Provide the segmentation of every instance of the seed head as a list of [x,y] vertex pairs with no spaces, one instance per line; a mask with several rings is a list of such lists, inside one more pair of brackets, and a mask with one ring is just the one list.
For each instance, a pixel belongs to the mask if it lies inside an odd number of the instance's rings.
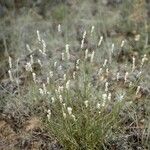
[[67,107],[68,114],[71,115],[72,115],[72,108],[71,107]]
[[121,43],[121,48],[124,46],[125,42],[125,41],[124,39]]
[[37,31],[37,35],[39,43],[41,40],[40,34],[38,29]]
[[41,68],[42,66],[42,64],[40,59],[37,60],[39,65],[40,65]]
[[44,93],[44,92],[42,88],[39,88],[39,92],[43,97]]
[[47,112],[47,117],[49,121],[51,117],[51,111],[50,108]]
[[33,64],[34,63],[33,56],[34,55],[30,55],[30,63]]
[[43,91],[45,95],[47,92],[46,86],[44,82],[43,85]]
[[59,100],[61,104],[63,101],[62,95],[59,95]]
[[27,50],[31,53],[32,51],[29,45],[27,43],[26,46]]
[[64,62],[65,59],[65,57],[64,53],[61,53],[61,58]]
[[86,31],[84,31],[83,35],[83,39],[85,39],[86,35]]
[[65,73],[63,76],[64,81],[66,81],[67,77],[67,75]]
[[51,97],[52,104],[53,103],[55,102],[55,98],[53,97]]
[[108,93],[108,100],[111,101],[112,94],[110,93]]
[[108,61],[109,60],[105,59],[103,65],[103,67],[105,67]]
[[135,57],[133,55],[132,60],[132,71],[136,70],[135,69]]
[[105,92],[108,92],[108,85],[109,85],[107,81],[105,84]]
[[81,44],[81,49],[83,49],[84,45],[84,39],[82,39]]
[[75,81],[76,76],[76,72],[74,70],[73,74],[73,78]]
[[98,72],[98,75],[101,75],[102,71],[102,68],[100,68]]
[[88,103],[89,103],[87,99],[86,101],[84,101],[85,106],[88,107]]
[[66,84],[66,89],[69,90],[70,88],[70,80],[68,80]]
[[36,75],[33,71],[32,75],[34,83],[36,83]]
[[101,104],[99,103],[97,103],[96,108],[99,109],[100,109]]
[[58,28],[58,32],[61,32],[61,25],[59,23]]
[[103,36],[101,36],[99,42],[98,41],[98,46],[100,46],[103,40]]
[[29,62],[27,62],[27,64],[25,66],[26,71],[31,71],[32,72],[33,71],[32,66],[33,65]]
[[12,59],[9,55],[9,68],[12,69]]
[[63,110],[63,118],[66,119],[66,115],[67,116],[65,112]]
[[49,73],[51,79],[53,76],[53,71],[51,71]]
[[72,114],[71,117],[72,117],[75,122],[76,120],[76,119],[75,115]]
[[92,26],[91,29],[91,36],[94,31],[95,27],[95,26]]
[[93,62],[94,58],[95,51],[93,51],[91,55],[91,60],[90,58],[91,64]]
[[13,78],[11,70],[8,70],[8,74],[9,74],[10,81],[13,81]]
[[88,49],[86,49],[85,52],[85,59],[89,58],[88,57]]
[[141,87],[139,86],[138,86],[136,92],[136,94],[137,96],[140,91]]
[[47,78],[47,84],[51,83],[50,82],[50,78],[48,76]]
[[126,72],[124,78],[124,83],[128,82],[127,81],[127,79],[129,74],[130,73]]

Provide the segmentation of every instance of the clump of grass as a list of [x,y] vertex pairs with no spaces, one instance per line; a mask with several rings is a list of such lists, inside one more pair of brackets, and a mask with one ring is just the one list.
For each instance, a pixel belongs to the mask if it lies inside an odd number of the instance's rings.
[[[124,66],[125,72],[116,72],[111,68],[111,64],[106,58],[103,63],[98,66],[95,59],[95,55],[99,55],[98,51],[94,51],[90,52],[88,49],[84,50],[84,41],[87,34],[85,31],[83,34],[83,38],[81,42],[81,49],[79,53],[79,57],[74,61],[72,59],[72,55],[70,47],[67,43],[66,45],[66,49],[63,54],[63,56],[59,62],[55,62],[51,67],[47,80],[40,85],[39,84],[35,73],[32,73],[35,86],[33,93],[38,90],[41,96],[37,98],[37,95],[35,94],[35,99],[43,99],[46,104],[47,108],[47,117],[46,121],[47,125],[50,130],[51,134],[60,142],[65,149],[105,149],[109,143],[109,140],[120,135],[124,129],[124,125],[122,123],[122,112],[131,105],[133,104],[132,99],[138,99],[141,95],[141,86],[139,86],[141,70],[144,64],[147,59],[146,54],[139,63],[140,68],[135,64],[136,58],[133,56],[129,69]],[[40,36],[38,32],[38,38],[42,45],[44,49],[40,51],[41,55],[46,55],[46,47],[45,42],[41,42]],[[59,72],[62,68],[63,63],[66,67],[66,68],[63,74],[58,76]],[[140,71],[135,80],[131,81],[133,80],[131,78],[135,71]],[[100,47],[103,39],[102,36],[98,45]],[[138,120],[132,120],[138,127]],[[121,44],[121,48],[123,48],[125,44]],[[70,65],[71,61],[74,64]],[[32,71],[32,69],[28,71]]]
[[[20,88],[15,76],[12,59],[9,56],[9,76],[12,83],[17,83],[18,91],[17,100],[24,101],[28,109],[26,116],[31,114],[38,115],[43,119],[52,136],[61,144],[64,149],[74,150],[79,149],[109,149],[111,146],[111,142],[120,137],[125,138],[130,132],[126,129],[130,130],[134,128],[143,130],[143,125],[147,124],[147,117],[145,122],[141,122],[142,118],[141,111],[132,109],[132,105],[133,107],[139,99],[147,99],[147,94],[143,95],[144,91],[141,83],[143,79],[143,67],[148,59],[146,53],[140,60],[133,55],[131,58],[131,63],[125,62],[129,64],[122,64],[117,70],[114,64],[119,66],[113,58],[115,49],[114,45],[111,44],[109,57],[104,54],[104,60],[99,60],[99,56],[102,54],[100,50],[102,50],[105,44],[105,42],[102,35],[94,48],[96,49],[89,49],[87,45],[85,48],[85,41],[92,37],[95,28],[93,25],[90,32],[84,31],[81,41],[78,52],[75,54],[70,45],[66,44],[59,54],[60,57],[54,62],[52,57],[50,61],[47,55],[47,45],[38,30],[37,33],[38,38],[37,42],[39,47],[35,52],[27,45],[28,50],[32,52],[28,56],[27,63],[23,66],[27,75],[30,80],[26,94],[21,91],[24,91]],[[38,62],[41,73],[37,73],[33,66]],[[119,48],[121,51],[125,46],[127,41],[123,40]],[[127,142],[126,148],[129,148],[131,143]],[[130,117],[131,113],[127,113],[132,111],[134,115]],[[27,109],[20,105],[25,111]],[[145,137],[145,133],[143,133],[143,140]],[[10,108],[5,110],[10,111],[12,109]],[[18,106],[13,104],[13,108]],[[149,136],[147,136],[147,141],[149,141]],[[33,54],[38,52],[37,56]],[[42,58],[36,57],[40,55]],[[47,60],[45,64],[43,60]],[[146,128],[144,132],[148,132]],[[9,101],[6,106],[7,109]]]

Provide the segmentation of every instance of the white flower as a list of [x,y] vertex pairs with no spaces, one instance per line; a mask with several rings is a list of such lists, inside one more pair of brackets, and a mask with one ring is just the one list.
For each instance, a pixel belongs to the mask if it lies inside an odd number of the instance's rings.
[[98,75],[101,75],[102,71],[102,68],[100,68],[98,72]]
[[49,121],[51,117],[51,110],[48,110],[47,113],[47,117]]
[[55,98],[53,97],[51,97],[52,104],[53,103],[55,102]]
[[68,114],[71,115],[72,115],[72,108],[71,107],[67,107]]
[[107,94],[105,93],[103,94],[102,95],[102,100],[103,98],[102,106],[105,106],[107,98]]
[[76,119],[75,115],[72,114],[71,117],[72,117],[75,122],[76,120]]
[[39,91],[42,96],[44,95],[44,92],[42,88],[39,88]]
[[108,100],[111,101],[112,94],[110,93],[108,93]]
[[41,40],[40,34],[38,29],[37,31],[37,35],[39,43]]
[[108,92],[108,82],[106,82],[105,85],[105,92]]
[[46,86],[43,82],[43,91],[45,95],[47,92]]
[[88,107],[88,103],[89,103],[87,99],[86,101],[84,101],[85,106]]
[[102,98],[105,102],[107,98],[107,94],[105,93],[103,95],[102,93]]
[[70,80],[68,80],[66,84],[66,89],[69,90],[70,88]]
[[135,35],[135,36],[134,40],[137,41],[141,40],[140,39],[140,34],[139,34]]
[[126,72],[124,78],[124,83],[128,82],[127,81],[127,79],[129,74],[130,73]]
[[64,82],[67,78],[67,75],[65,73],[63,76]]
[[100,109],[101,104],[99,103],[97,103],[96,108],[99,109]]
[[13,80],[13,78],[11,70],[8,70],[9,77],[12,82]]
[[58,70],[61,71],[63,67],[62,66],[61,64],[59,67],[58,65]]
[[55,89],[55,93],[57,94],[58,93],[58,89]]
[[117,81],[119,81],[120,73],[118,71],[116,77]]
[[81,44],[81,50],[84,46],[84,39],[82,39]]
[[66,113],[64,111],[63,114],[64,119],[66,119]]
[[64,60],[65,60],[65,57],[64,53],[61,53],[61,59]]
[[76,62],[76,65],[79,65],[80,61],[80,60],[79,58]]
[[42,67],[42,64],[40,59],[37,60],[39,65]]
[[108,77],[109,74],[109,70],[110,69],[106,68],[106,73]]
[[103,65],[103,67],[105,67],[108,61],[109,60],[105,59]]
[[92,26],[91,29],[91,36],[94,31],[95,27],[95,26]]
[[84,31],[83,35],[83,39],[85,39],[86,35],[86,31]]
[[27,64],[25,66],[26,71],[31,71],[32,72],[33,71],[32,66],[33,65],[29,62],[27,62]]
[[58,89],[59,94],[60,93],[63,92],[64,88],[63,86],[59,86]]
[[12,59],[9,55],[9,66],[11,70],[12,67]]
[[33,71],[32,75],[34,83],[36,83],[36,75]]
[[51,79],[53,76],[53,71],[51,71],[49,73]]
[[57,61],[54,62],[54,67],[58,66],[57,65]]
[[98,41],[98,46],[100,46],[103,40],[103,36],[101,36],[99,42]]
[[63,100],[62,95],[59,95],[60,104],[61,102],[62,104]]
[[33,64],[34,63],[33,56],[34,55],[30,55],[30,63]]
[[63,108],[66,108],[66,104],[64,102],[63,104]]
[[88,57],[88,49],[86,49],[85,52],[85,59],[89,58]]
[[46,44],[44,40],[42,39],[43,51],[44,54],[46,51]]
[[126,93],[125,91],[118,91],[116,94],[116,98],[118,101],[122,101],[125,97]]
[[114,51],[114,43],[112,44],[111,53],[115,52]]
[[133,55],[132,60],[132,71],[136,70],[135,69],[135,57]]
[[139,86],[138,86],[136,92],[136,94],[137,96],[140,91],[141,87]]
[[47,84],[51,83],[50,82],[50,78],[48,76],[47,78]]
[[129,84],[129,87],[132,87],[133,83],[131,81]]
[[32,51],[29,45],[27,43],[26,46],[27,50],[31,53]]
[[76,76],[76,72],[74,70],[73,74],[73,78],[75,81]]
[[145,53],[143,59],[142,57],[141,67],[145,64],[143,63],[149,59],[147,57]]
[[59,23],[58,28],[58,32],[61,32],[61,25]]
[[90,58],[91,63],[92,63],[94,59],[95,51],[93,51],[91,55],[91,60]]
[[124,39],[121,43],[121,48],[124,46],[125,42],[125,41]]
[[69,48],[69,44],[66,44],[65,48],[66,46],[66,50],[67,58],[69,61],[70,57]]

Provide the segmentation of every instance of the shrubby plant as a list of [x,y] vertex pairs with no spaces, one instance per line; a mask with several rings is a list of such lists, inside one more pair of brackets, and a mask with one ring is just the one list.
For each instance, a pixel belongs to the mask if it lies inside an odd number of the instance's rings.
[[[117,137],[120,138],[121,134],[125,139],[126,129],[124,123],[128,117],[128,112],[132,111],[132,106],[134,106],[134,100],[141,98],[143,89],[140,84],[143,66],[148,59],[146,53],[139,61],[133,55],[131,65],[129,67],[123,66],[124,71],[113,68],[111,63],[114,58],[105,58],[100,65],[96,58],[99,54],[98,49],[102,48],[103,39],[102,35],[98,42],[96,50],[89,50],[88,48],[84,49],[85,38],[88,38],[88,34],[85,30],[82,37],[80,49],[77,56],[73,59],[74,57],[69,44],[64,45],[65,49],[60,54],[60,59],[54,62],[52,61],[45,66],[40,58],[35,58],[34,54],[30,48],[31,53],[28,61],[25,66],[25,70],[29,73],[30,78],[33,83],[28,93],[25,97],[28,97],[30,102],[30,110],[35,109],[34,111],[40,115],[44,121],[52,136],[57,139],[64,149],[74,150],[77,149],[110,149],[111,142]],[[37,52],[47,60],[47,48],[46,43],[42,38],[39,31],[37,31],[37,37],[40,47]],[[44,79],[42,80],[39,73],[38,75],[33,67],[35,63],[39,64],[39,69],[44,71]],[[9,75],[11,82],[16,82],[11,71],[12,67],[11,59],[9,56]],[[133,123],[135,128],[139,126],[139,120],[132,118],[130,123]],[[124,40],[120,46],[122,48],[126,45]],[[94,33],[94,28],[92,26],[90,34]],[[111,49],[112,56],[114,52],[114,45]],[[38,102],[41,102],[41,106],[39,106]],[[137,72],[134,79],[133,75]],[[138,65],[139,66],[134,62],[138,61]],[[29,49],[28,44],[27,47]]]

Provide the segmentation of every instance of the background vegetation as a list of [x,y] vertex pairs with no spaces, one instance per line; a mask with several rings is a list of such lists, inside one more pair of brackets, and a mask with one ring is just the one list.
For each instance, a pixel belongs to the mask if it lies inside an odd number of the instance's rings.
[[92,150],[96,149],[101,150],[105,149],[114,150],[127,149],[136,150],[149,150],[150,136],[150,83],[149,57],[150,53],[150,2],[147,0],[45,0],[0,0],[0,149],[45,149],[57,150],[61,149],[78,150]]

